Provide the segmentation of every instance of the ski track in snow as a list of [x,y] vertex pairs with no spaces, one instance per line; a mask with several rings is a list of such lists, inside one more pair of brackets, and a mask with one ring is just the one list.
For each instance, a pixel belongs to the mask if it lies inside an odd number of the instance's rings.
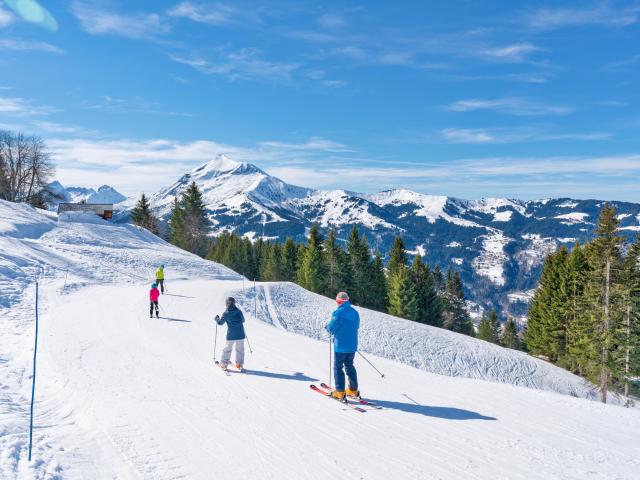
[[[584,479],[635,479],[640,466],[635,439],[640,428],[640,411],[482,379],[585,395],[585,386],[567,373],[524,355],[448,332],[362,309],[361,344],[386,377],[383,381],[359,358],[357,364],[361,387],[366,396],[385,408],[361,414],[310,392],[308,384],[328,380],[327,343],[322,328],[334,303],[288,283],[258,284],[256,289],[230,270],[183,252],[136,228],[80,216],[58,221],[27,207],[0,202],[0,295],[0,476],[1,480],[124,479],[317,479],[336,476],[347,479]],[[247,316],[247,332],[254,352],[246,354],[246,373],[231,372],[227,377],[213,364],[214,327],[212,320],[229,294],[237,295]],[[27,462],[28,422],[33,336],[34,278],[40,274],[40,338],[33,462]],[[148,287],[157,264],[166,264],[168,293],[160,297],[161,319],[148,319]],[[226,330],[218,328],[218,356]]]

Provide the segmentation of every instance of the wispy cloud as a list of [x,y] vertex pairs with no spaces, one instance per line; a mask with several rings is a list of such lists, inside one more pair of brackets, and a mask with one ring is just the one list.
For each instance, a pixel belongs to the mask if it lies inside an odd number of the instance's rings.
[[33,51],[57,54],[65,54],[64,50],[51,44],[44,42],[28,40],[24,39],[12,38],[10,39],[0,39],[0,49],[5,50],[28,52]]
[[16,97],[0,97],[0,115],[4,114],[12,116],[23,117],[45,115],[53,113],[57,111],[54,107],[38,105],[33,101],[28,99]]
[[563,115],[573,111],[573,107],[538,103],[524,98],[516,97],[508,97],[496,99],[470,99],[457,101],[444,107],[446,111],[461,112],[484,110],[490,110],[506,114],[521,116]]
[[161,19],[160,15],[153,13],[130,13],[124,14],[106,10],[87,2],[75,1],[72,5],[72,12],[79,21],[82,29],[88,33],[95,35],[112,35],[135,39],[148,38],[157,38],[170,30],[170,26]]
[[188,19],[195,22],[216,26],[225,26],[234,24],[238,24],[257,23],[261,20],[257,10],[248,8],[240,9],[234,6],[223,3],[200,3],[188,1],[184,1],[167,11],[167,13],[171,17]]
[[540,48],[528,42],[524,42],[498,47],[491,47],[477,50],[477,54],[492,60],[504,62],[512,62],[517,63],[526,61],[528,59],[529,55],[540,50]]
[[317,22],[322,27],[330,29],[335,29],[342,28],[347,26],[347,22],[345,18],[341,15],[334,13],[326,13],[318,17]]
[[8,11],[3,8],[1,4],[0,7],[0,28],[6,27],[12,23],[14,19],[13,15]]
[[157,102],[147,100],[141,97],[121,98],[110,96],[102,96],[98,102],[85,102],[84,107],[91,110],[100,110],[115,113],[133,113],[156,114],[162,115],[192,117],[192,114],[182,112],[168,111],[162,108],[161,104]]
[[191,57],[170,54],[169,57],[176,62],[187,65],[205,74],[220,75],[225,77],[232,81],[239,80],[259,80],[279,83],[291,81],[292,73],[299,69],[300,64],[269,61],[262,58],[260,50],[247,48],[233,51],[219,50],[217,59],[209,60],[197,56]]
[[602,2],[590,8],[546,8],[533,11],[525,15],[524,21],[526,25],[533,29],[546,30],[550,30],[568,27],[574,27],[594,25],[599,25],[615,27],[625,27],[637,23],[640,12],[640,7],[636,6],[623,8],[614,8],[607,2]]
[[520,128],[516,129],[508,128],[491,128],[469,129],[447,128],[440,131],[441,138],[450,143],[463,144],[497,144],[550,141],[582,140],[587,141],[606,140],[612,137],[612,134],[604,132],[569,133],[555,132],[551,132],[545,129],[533,128]]
[[305,142],[301,143],[291,143],[276,141],[271,141],[259,142],[259,146],[283,150],[304,151],[344,152],[353,152],[354,150],[343,143],[337,142],[319,137],[312,137]]

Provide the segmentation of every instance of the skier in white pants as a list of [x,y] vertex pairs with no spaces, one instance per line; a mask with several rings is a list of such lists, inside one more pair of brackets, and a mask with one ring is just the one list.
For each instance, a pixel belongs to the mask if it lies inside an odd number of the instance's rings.
[[227,323],[227,329],[226,344],[222,352],[220,366],[225,370],[230,363],[231,355],[234,345],[235,349],[236,368],[242,371],[244,362],[244,341],[246,337],[243,324],[245,320],[242,313],[235,304],[235,300],[232,296],[226,299],[226,309],[222,316],[215,315],[215,321],[220,325]]

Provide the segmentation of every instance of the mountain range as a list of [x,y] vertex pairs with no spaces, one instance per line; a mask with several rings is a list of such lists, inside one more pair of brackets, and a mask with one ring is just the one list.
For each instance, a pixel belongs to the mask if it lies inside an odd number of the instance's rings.
[[58,204],[64,202],[78,203],[82,202],[87,203],[107,203],[118,204],[127,200],[127,198],[112,187],[107,185],[102,185],[97,189],[82,187],[65,187],[58,181],[54,181],[48,185],[48,190],[53,194],[49,203],[49,209],[56,209]]
[[[419,254],[432,266],[459,269],[468,291],[472,313],[477,317],[483,308],[491,306],[523,321],[546,255],[563,245],[569,247],[592,238],[599,211],[605,201],[558,198],[527,201],[503,198],[488,198],[469,200],[445,196],[423,194],[403,189],[389,190],[371,194],[363,194],[344,190],[325,191],[291,185],[248,163],[236,162],[223,155],[194,169],[151,197],[152,208],[166,229],[174,196],[179,196],[193,180],[201,189],[215,235],[225,231],[234,231],[253,240],[260,238],[283,241],[287,236],[303,242],[310,227],[317,222],[325,232],[334,228],[342,242],[346,240],[350,231],[356,224],[367,237],[372,248],[387,255],[395,237],[401,235],[410,254]],[[622,234],[633,240],[640,231],[640,204],[615,201]],[[125,210],[118,218],[127,219]]]

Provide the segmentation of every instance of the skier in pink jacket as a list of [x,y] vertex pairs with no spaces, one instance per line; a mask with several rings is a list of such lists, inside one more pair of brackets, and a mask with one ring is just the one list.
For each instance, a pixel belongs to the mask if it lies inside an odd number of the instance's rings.
[[149,293],[150,305],[150,318],[153,318],[154,306],[155,308],[156,318],[159,318],[159,305],[158,301],[160,294],[160,292],[157,287],[156,283],[151,284],[151,289]]

